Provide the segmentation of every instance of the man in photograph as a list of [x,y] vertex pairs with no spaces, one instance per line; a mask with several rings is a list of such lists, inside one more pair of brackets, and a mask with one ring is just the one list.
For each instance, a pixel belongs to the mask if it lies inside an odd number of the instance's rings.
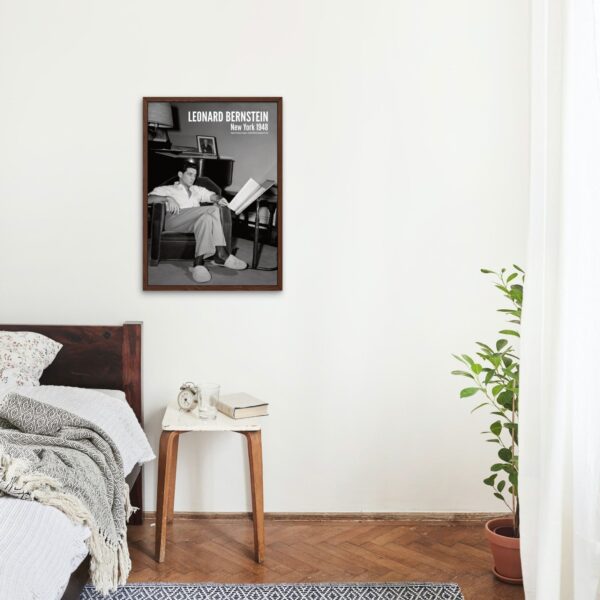
[[201,152],[207,154],[214,154],[214,152],[211,141],[206,139],[202,139],[201,142]]
[[212,278],[205,264],[205,259],[212,257],[212,264],[236,270],[244,270],[248,264],[227,252],[219,206],[227,206],[227,202],[217,193],[194,184],[198,173],[197,167],[193,164],[186,163],[178,173],[178,181],[171,185],[157,187],[149,193],[148,203],[162,202],[166,207],[165,231],[187,233],[194,233],[196,245],[194,262],[191,270],[193,279],[198,283],[206,283]]

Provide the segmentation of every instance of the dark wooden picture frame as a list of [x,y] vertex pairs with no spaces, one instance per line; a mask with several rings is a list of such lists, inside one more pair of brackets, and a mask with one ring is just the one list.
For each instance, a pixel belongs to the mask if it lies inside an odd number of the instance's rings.
[[[196,138],[197,142],[198,152],[204,157],[213,157],[218,158],[217,140],[215,136],[197,135]],[[203,141],[209,141],[213,151],[209,151],[206,147],[203,147]]]
[[[283,232],[282,97],[144,97],[143,105],[143,289],[150,291],[282,291],[283,275]],[[207,267],[213,277],[207,284],[198,284],[187,273],[193,264],[194,232],[174,233],[165,229],[166,208],[163,202],[149,202],[148,196],[157,187],[175,184],[180,171],[176,166],[187,162],[198,172],[195,184],[219,194],[229,202],[251,177],[259,185],[276,183],[246,209],[237,214],[225,207],[219,207],[227,251],[248,263],[248,270],[232,271],[208,261]],[[200,151],[198,138],[214,138],[215,156],[209,156]],[[150,103],[163,103],[159,112],[152,107],[152,114],[165,115],[162,122],[148,123]],[[216,123],[206,122],[212,110]],[[173,114],[169,117],[166,105],[170,105]],[[195,123],[197,115],[200,126]]]

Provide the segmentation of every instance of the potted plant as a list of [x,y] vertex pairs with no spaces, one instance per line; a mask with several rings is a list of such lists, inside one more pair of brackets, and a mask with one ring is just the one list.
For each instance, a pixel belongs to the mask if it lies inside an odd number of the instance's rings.
[[518,482],[519,463],[518,458],[519,361],[517,352],[510,341],[520,337],[519,331],[523,296],[524,271],[515,264],[512,269],[502,269],[498,272],[481,268],[482,273],[495,277],[495,286],[510,303],[509,307],[497,309],[508,317],[511,326],[499,332],[502,337],[492,346],[478,341],[479,350],[472,356],[465,354],[453,356],[464,365],[464,369],[452,371],[452,374],[470,379],[470,386],[461,390],[460,398],[477,397],[478,403],[471,412],[487,407],[493,420],[488,429],[482,432],[486,437],[486,441],[497,446],[497,460],[490,468],[491,474],[482,482],[490,487],[495,497],[504,503],[511,513],[510,517],[492,519],[486,523],[485,532],[491,547],[494,560],[494,574],[502,581],[518,584],[522,583],[520,555]]

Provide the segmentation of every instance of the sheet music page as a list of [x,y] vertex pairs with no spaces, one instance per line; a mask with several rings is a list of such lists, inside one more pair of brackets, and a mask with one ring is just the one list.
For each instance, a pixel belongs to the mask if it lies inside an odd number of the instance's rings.
[[254,193],[235,211],[238,216],[243,211],[251,204],[256,200],[266,191],[275,184],[275,180],[267,180],[261,184],[260,183],[259,189]]
[[250,178],[238,192],[230,202],[228,206],[232,211],[237,213],[241,206],[261,188],[260,184],[256,181],[254,179]]

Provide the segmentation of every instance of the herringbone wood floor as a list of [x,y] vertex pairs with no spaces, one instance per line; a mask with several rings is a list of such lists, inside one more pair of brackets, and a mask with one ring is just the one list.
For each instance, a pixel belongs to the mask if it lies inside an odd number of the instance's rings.
[[266,557],[263,565],[256,564],[252,557],[253,542],[251,521],[236,519],[177,519],[169,528],[165,563],[159,564],[154,561],[154,525],[148,518],[143,526],[129,528],[130,549],[133,565],[130,582],[198,582],[209,581],[227,583],[388,581],[424,581],[457,582],[461,587],[465,600],[524,600],[522,588],[497,582],[490,571],[491,559],[480,523],[436,523],[385,521],[283,521],[267,520],[266,525]]

